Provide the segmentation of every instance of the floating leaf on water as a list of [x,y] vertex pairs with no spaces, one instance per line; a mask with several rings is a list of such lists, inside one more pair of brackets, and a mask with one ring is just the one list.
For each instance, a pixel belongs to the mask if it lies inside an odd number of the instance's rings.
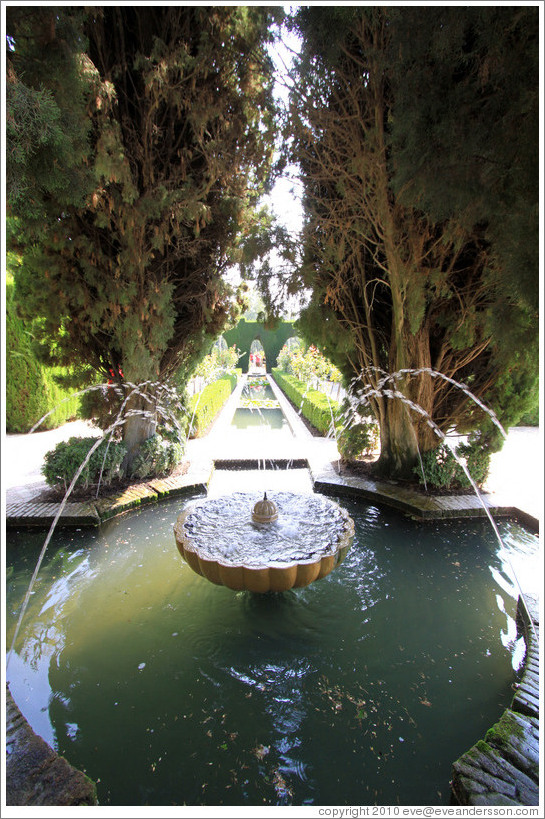
[[283,776],[276,770],[275,770],[273,774],[273,785],[276,791],[278,796],[286,796],[291,797],[293,792],[291,788],[287,784]]
[[265,746],[261,744],[256,746],[253,750],[254,755],[260,760],[264,758],[268,754],[270,750],[270,746]]

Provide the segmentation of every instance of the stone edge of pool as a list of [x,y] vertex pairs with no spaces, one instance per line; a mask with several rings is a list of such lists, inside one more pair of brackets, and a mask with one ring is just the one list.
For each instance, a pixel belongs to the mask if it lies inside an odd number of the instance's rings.
[[[389,506],[417,519],[437,519],[467,517],[485,517],[487,513],[475,495],[458,495],[430,496],[418,491],[393,484],[337,474],[332,465],[315,467],[310,459],[306,459],[315,492],[342,497],[353,497]],[[216,462],[212,461],[208,467],[190,471],[184,475],[172,478],[156,479],[129,487],[116,496],[85,502],[67,502],[58,521],[58,526],[96,526],[108,519],[146,504],[175,496],[199,492],[206,493]],[[42,502],[37,499],[26,501],[8,499],[6,505],[6,524],[8,528],[31,526],[44,527],[51,525],[60,508],[60,503]],[[514,518],[533,532],[539,532],[539,519],[516,507],[493,502],[488,494],[483,493],[482,500],[493,516]],[[218,464],[232,469],[249,467],[253,465],[246,461],[229,460]],[[305,459],[297,459],[297,466],[303,466]]]
[[523,671],[510,707],[505,710],[498,722],[491,727],[483,738],[453,763],[450,786],[452,797],[456,804],[464,806],[539,806],[539,614],[537,598],[526,594],[525,600],[519,597],[517,612],[517,630],[525,637],[526,649]]
[[[454,763],[450,786],[454,804],[490,806],[537,805],[539,798],[539,644],[536,636],[539,630],[538,608],[535,604],[530,615],[523,599],[519,598],[516,621],[526,641],[526,653],[523,673],[511,706],[481,740]],[[6,698],[6,751],[9,763],[6,769],[6,798],[27,801],[7,801],[7,805],[97,805],[95,784],[59,756],[40,738],[36,736],[14,702],[8,688]],[[315,464],[309,459],[308,464],[315,491],[342,497],[352,497],[390,506],[416,519],[436,519],[487,516],[478,498],[469,495],[432,497],[399,486],[336,474],[332,464]],[[206,493],[215,465],[213,461],[208,465],[175,478],[158,479],[130,487],[115,497],[84,503],[67,503],[57,523],[62,526],[96,526],[113,517],[163,499],[199,492]],[[30,501],[6,503],[6,527],[43,527],[51,525],[61,504]],[[494,517],[513,517],[534,532],[539,532],[539,520],[513,506],[493,505],[486,494],[482,498]]]

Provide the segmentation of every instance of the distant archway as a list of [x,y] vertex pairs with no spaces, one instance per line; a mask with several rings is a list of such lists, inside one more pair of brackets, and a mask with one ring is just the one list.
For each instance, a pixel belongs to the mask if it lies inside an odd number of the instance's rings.
[[280,321],[275,329],[268,329],[263,323],[255,321],[246,321],[242,318],[236,327],[223,333],[223,336],[229,347],[235,345],[240,350],[241,354],[239,365],[244,372],[248,372],[250,350],[253,340],[259,340],[265,352],[267,373],[277,366],[277,357],[285,342],[296,334],[293,322],[285,321]]
[[250,346],[249,365],[248,373],[262,373],[266,371],[266,354],[263,346],[260,340],[256,338],[252,342]]
[[294,335],[288,338],[283,346],[287,346],[290,351],[293,351],[299,349],[305,349],[305,343],[303,339],[299,336]]

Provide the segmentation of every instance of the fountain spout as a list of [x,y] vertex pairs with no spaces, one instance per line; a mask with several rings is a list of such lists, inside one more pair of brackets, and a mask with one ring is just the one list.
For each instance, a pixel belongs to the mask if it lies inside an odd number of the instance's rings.
[[276,504],[267,498],[267,494],[265,491],[263,499],[255,504],[252,514],[253,521],[260,523],[269,523],[278,519],[278,510]]
[[[281,592],[304,586],[327,575],[342,562],[351,545],[354,534],[354,524],[347,511],[330,499],[319,496],[277,491],[274,501],[249,493],[235,493],[217,498],[207,498],[189,505],[179,516],[173,529],[178,550],[191,569],[217,585],[223,585],[236,591],[245,590],[258,593]],[[253,505],[253,515],[247,514]]]

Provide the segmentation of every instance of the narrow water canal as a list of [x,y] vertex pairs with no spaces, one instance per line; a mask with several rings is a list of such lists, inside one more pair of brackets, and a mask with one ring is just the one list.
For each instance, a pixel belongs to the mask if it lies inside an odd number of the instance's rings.
[[285,415],[280,407],[275,394],[266,377],[262,376],[249,377],[241,393],[239,405],[235,411],[232,421],[232,427],[236,430],[248,431],[254,433],[262,434],[274,431],[283,433],[284,437],[293,435]]

